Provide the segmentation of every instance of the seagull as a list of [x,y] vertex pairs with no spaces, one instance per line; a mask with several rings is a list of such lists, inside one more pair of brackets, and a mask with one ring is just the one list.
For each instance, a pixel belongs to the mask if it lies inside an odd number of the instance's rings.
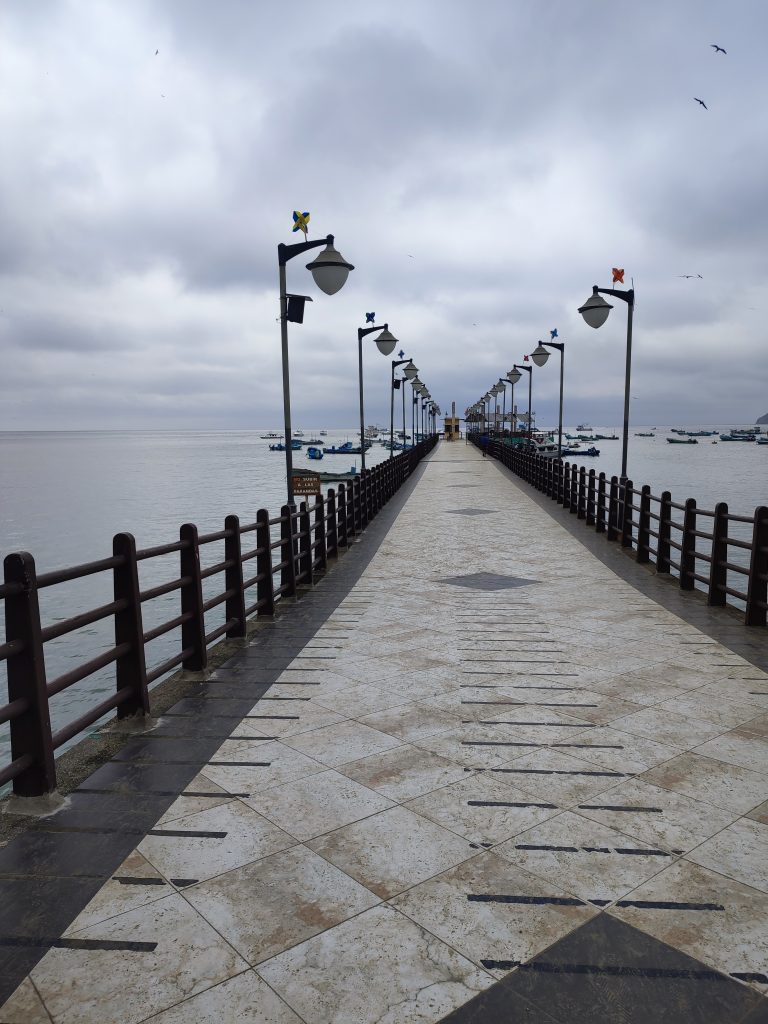
[[160,54],[159,53],[159,49],[156,49],[155,54],[156,55]]
[[704,279],[703,278],[701,274],[685,274],[683,275],[678,275],[678,277],[688,279],[696,278],[700,279]]
[[704,101],[698,98],[694,97],[695,101],[701,105],[704,109],[708,109],[707,105],[704,102]]
[[727,51],[723,48],[716,44],[710,44],[711,47],[715,49],[716,53],[719,52],[724,53],[722,54],[727,54]]
[[410,257],[408,258],[416,258],[411,254],[406,254]]

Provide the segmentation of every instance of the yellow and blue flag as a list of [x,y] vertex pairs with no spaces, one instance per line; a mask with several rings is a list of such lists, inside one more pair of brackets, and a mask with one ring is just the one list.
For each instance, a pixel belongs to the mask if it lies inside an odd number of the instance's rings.
[[307,237],[308,231],[308,225],[310,218],[310,214],[308,211],[302,212],[295,210],[293,213],[293,217],[294,225],[292,230],[293,232],[302,231]]

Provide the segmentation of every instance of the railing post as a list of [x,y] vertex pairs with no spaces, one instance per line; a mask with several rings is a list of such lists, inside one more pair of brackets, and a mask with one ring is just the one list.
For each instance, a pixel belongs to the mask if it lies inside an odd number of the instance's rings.
[[569,512],[573,514],[577,513],[578,509],[578,467],[574,464],[571,468],[570,487],[571,492],[569,498]]
[[325,540],[326,561],[329,556],[337,558],[339,554],[338,545],[338,528],[337,519],[336,496],[334,488],[329,488],[326,500],[327,504]]
[[132,692],[131,698],[117,707],[117,718],[121,719],[138,714],[149,716],[150,706],[146,673],[143,626],[135,538],[131,533],[120,533],[113,538],[113,555],[122,559],[122,563],[113,569],[113,592],[115,601],[126,601],[126,607],[114,614],[115,645],[130,644],[130,650],[116,661],[116,686],[118,691],[128,687]]
[[256,533],[257,554],[256,559],[257,575],[261,577],[257,583],[257,600],[260,604],[257,617],[274,616],[274,586],[270,527],[269,522],[270,516],[267,509],[258,509],[256,517],[257,528]]
[[749,626],[766,626],[768,619],[765,605],[768,600],[768,507],[760,506],[755,509],[750,569],[748,580],[747,604],[745,618],[745,624]]
[[596,507],[596,521],[595,523],[596,533],[606,533],[606,509],[605,505],[606,489],[606,477],[604,472],[600,472],[598,479],[598,483]]
[[618,535],[617,525],[618,517],[618,509],[619,505],[618,494],[619,486],[618,479],[615,475],[611,477],[609,491],[608,519],[607,526],[607,540],[612,541],[616,539]]
[[308,508],[308,503],[305,501],[300,503],[298,524],[299,528],[298,560],[299,570],[297,576],[303,580],[304,584],[310,587],[314,585],[314,577],[312,551],[312,534],[310,514]]
[[633,481],[626,479],[622,488],[621,532],[621,546],[632,548],[632,507],[634,494]]
[[571,494],[570,481],[571,467],[570,463],[566,461],[564,465],[563,476],[563,489],[562,504],[563,508],[568,508],[570,503],[570,492]]
[[281,572],[281,599],[288,596],[295,597],[296,591],[295,533],[294,529],[293,506],[284,504],[281,509],[281,532],[280,561],[283,565]]
[[354,535],[358,535],[362,530],[361,497],[361,477],[357,474],[351,482],[352,496],[352,528],[350,532]]
[[650,513],[651,489],[649,485],[643,485],[640,498],[640,510],[638,520],[636,562],[643,564],[648,563],[650,559]]
[[240,525],[239,516],[229,514],[225,519],[225,560],[232,563],[225,571],[225,590],[234,592],[227,599],[225,605],[225,613],[227,621],[236,620],[226,632],[226,638],[242,638],[246,636],[246,627],[245,600]]
[[595,525],[596,520],[595,503],[595,493],[596,471],[591,467],[588,476],[586,514],[586,523],[589,527]]
[[670,570],[671,544],[671,524],[672,518],[671,491],[664,491],[661,496],[659,510],[659,533],[656,563],[656,573],[661,574],[668,574]]
[[337,539],[337,554],[339,547],[348,548],[348,527],[347,496],[347,491],[344,483],[340,483],[338,490],[338,505],[337,514],[338,518]]
[[578,496],[578,503],[577,519],[586,519],[586,470],[584,466],[579,467]]
[[56,789],[56,775],[46,680],[35,565],[32,555],[26,552],[8,554],[4,561],[4,580],[6,584],[20,584],[22,592],[8,595],[5,599],[6,643],[19,642],[20,650],[10,655],[7,663],[9,704],[20,699],[29,706],[22,714],[10,721],[11,755],[13,760],[26,756],[31,757],[31,764],[12,781],[15,795],[29,797],[51,792]]
[[180,539],[183,545],[180,554],[180,574],[182,578],[188,578],[188,583],[181,587],[181,613],[191,615],[182,625],[181,641],[183,650],[190,650],[182,662],[183,669],[195,671],[203,670],[207,664],[207,659],[201,573],[197,527],[193,524],[183,524],[180,529]]
[[321,572],[325,572],[327,568],[327,546],[326,523],[325,519],[326,511],[326,507],[325,500],[322,494],[317,495],[314,510],[314,542],[316,545],[316,551],[311,554],[312,561],[317,559],[318,563],[317,569]]
[[696,500],[690,497],[685,503],[685,509],[683,519],[683,526],[681,546],[680,579],[680,588],[687,591],[694,589],[695,583],[694,575],[695,567],[696,539],[695,535],[696,527]]
[[727,569],[725,564],[728,560],[728,503],[721,502],[715,506],[713,522],[709,588],[707,602],[709,606],[724,606],[726,602]]

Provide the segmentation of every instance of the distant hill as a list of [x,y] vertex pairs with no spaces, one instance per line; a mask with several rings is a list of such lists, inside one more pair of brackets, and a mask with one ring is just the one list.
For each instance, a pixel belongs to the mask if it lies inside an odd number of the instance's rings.
[[756,420],[756,424],[768,424],[768,413],[767,413],[760,417]]

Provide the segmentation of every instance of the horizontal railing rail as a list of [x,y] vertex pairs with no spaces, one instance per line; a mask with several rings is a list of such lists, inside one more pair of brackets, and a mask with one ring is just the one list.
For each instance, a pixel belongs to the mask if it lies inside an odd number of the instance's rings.
[[[0,765],[0,787],[10,782],[18,796],[38,796],[56,789],[55,751],[114,710],[119,719],[150,713],[149,686],[178,667],[199,672],[208,666],[208,648],[221,638],[244,638],[250,617],[272,616],[279,604],[296,597],[299,586],[311,586],[389,500],[438,441],[434,435],[319,496],[312,505],[283,506],[278,517],[260,508],[253,523],[243,525],[235,515],[226,516],[224,529],[201,535],[194,524],[181,525],[178,541],[139,550],[131,533],[116,534],[111,557],[38,575],[32,555],[26,552],[11,553],[4,559],[4,581],[0,585],[0,602],[4,604],[5,640],[0,646],[0,665],[6,662],[8,699],[0,708],[0,725],[8,725],[10,734],[10,762]],[[113,600],[44,626],[40,618],[39,591],[105,572],[111,575]],[[45,669],[45,644],[107,619],[114,620],[114,644],[49,681]],[[54,732],[51,722],[50,699],[114,664],[114,692]],[[145,589],[140,588],[139,565],[178,554],[177,576]],[[145,630],[144,607],[179,592],[177,613]],[[148,669],[148,645],[176,630],[180,633],[179,651]],[[201,551],[223,543],[223,557],[203,568]],[[223,623],[206,629],[206,615],[223,606]],[[219,591],[204,600],[203,582],[215,579]]]
[[[768,625],[768,506],[757,506],[752,516],[730,513],[724,501],[711,510],[699,508],[692,497],[681,503],[673,501],[669,490],[657,496],[647,484],[637,490],[632,480],[623,481],[569,462],[526,451],[524,447],[491,440],[486,452],[503,463],[506,467],[610,539],[635,552],[636,561],[653,565],[658,574],[676,575],[682,590],[702,589],[710,606],[731,606],[743,611],[746,626]],[[747,530],[750,538],[729,536],[731,526]],[[744,552],[743,561],[735,561],[735,552]],[[479,445],[479,436],[470,434],[470,440]]]

